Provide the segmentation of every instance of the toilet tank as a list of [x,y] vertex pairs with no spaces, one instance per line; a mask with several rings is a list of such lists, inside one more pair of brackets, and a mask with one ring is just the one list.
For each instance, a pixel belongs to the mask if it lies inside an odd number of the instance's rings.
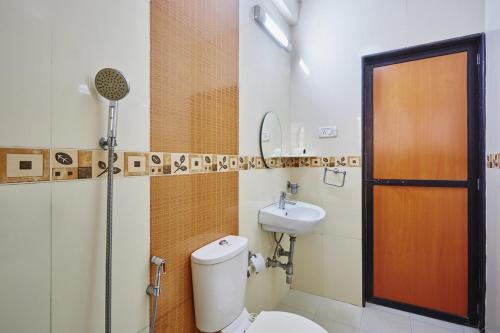
[[216,332],[227,326],[239,316],[244,307],[244,302],[246,285],[248,261],[248,241],[245,237],[237,236],[226,236],[204,246],[191,254],[191,263],[196,326],[201,332]]

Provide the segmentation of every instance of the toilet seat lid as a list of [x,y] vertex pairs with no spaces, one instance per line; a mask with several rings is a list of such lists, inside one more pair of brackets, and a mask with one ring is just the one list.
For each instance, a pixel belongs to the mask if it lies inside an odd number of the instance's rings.
[[294,314],[286,312],[272,311],[268,312],[264,311],[257,316],[255,320],[246,331],[248,333],[267,333],[271,332],[276,333],[327,333],[327,331],[317,324],[307,318]]

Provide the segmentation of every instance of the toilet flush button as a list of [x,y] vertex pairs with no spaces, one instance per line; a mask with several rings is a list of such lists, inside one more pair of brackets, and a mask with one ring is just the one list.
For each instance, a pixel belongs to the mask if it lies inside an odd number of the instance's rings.
[[229,245],[228,241],[224,239],[220,241],[219,244],[219,245],[224,246]]

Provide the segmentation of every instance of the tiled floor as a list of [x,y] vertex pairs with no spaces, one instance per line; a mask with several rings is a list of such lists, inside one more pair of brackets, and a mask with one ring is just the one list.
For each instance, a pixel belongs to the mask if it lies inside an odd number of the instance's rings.
[[409,313],[375,305],[369,303],[365,309],[353,305],[320,297],[294,290],[290,290],[288,294],[281,301],[276,310],[289,312],[301,315],[314,321],[323,327],[330,333],[458,333],[477,333],[478,330]]

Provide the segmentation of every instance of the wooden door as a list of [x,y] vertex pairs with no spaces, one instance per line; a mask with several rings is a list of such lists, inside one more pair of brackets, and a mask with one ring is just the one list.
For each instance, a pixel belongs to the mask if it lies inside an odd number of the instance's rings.
[[477,200],[477,144],[476,118],[472,111],[470,71],[471,57],[477,56],[467,48],[453,51],[414,54],[389,61],[380,60],[364,71],[370,85],[365,108],[365,138],[364,207],[368,226],[369,248],[369,275],[367,300],[386,305],[454,321],[470,320],[471,311],[471,285],[471,258],[469,246],[473,237],[470,232]]

